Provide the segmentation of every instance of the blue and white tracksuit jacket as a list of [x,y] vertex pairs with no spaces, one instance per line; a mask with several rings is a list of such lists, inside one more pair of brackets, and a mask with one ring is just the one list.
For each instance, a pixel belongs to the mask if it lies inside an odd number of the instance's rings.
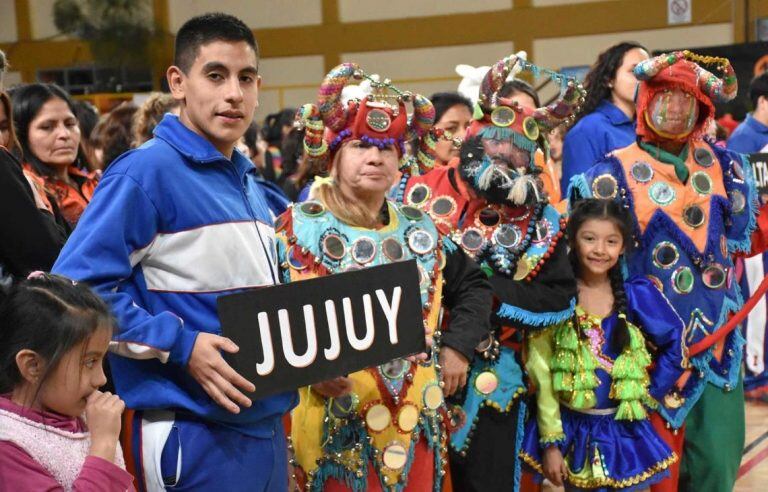
[[105,173],[91,201],[53,268],[54,272],[91,285],[110,304],[118,322],[110,362],[117,391],[131,409],[170,409],[213,421],[255,437],[271,437],[280,424],[280,417],[296,403],[296,392],[287,392],[256,401],[235,416],[216,404],[187,372],[186,366],[198,332],[221,333],[216,302],[218,295],[278,283],[276,250],[272,216],[254,174],[254,165],[236,150],[230,162],[212,144],[183,125],[176,116],[166,115],[154,132],[155,138],[118,159]]

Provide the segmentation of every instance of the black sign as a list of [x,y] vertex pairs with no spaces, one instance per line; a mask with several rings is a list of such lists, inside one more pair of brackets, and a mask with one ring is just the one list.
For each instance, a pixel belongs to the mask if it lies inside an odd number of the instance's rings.
[[748,156],[754,175],[760,205],[768,204],[768,153],[756,153]]
[[278,392],[294,389],[384,363],[391,360],[426,351],[418,272],[415,260],[412,260],[218,297],[218,309],[223,333],[240,347],[239,353],[224,355],[232,367],[256,385],[253,398],[262,398]]

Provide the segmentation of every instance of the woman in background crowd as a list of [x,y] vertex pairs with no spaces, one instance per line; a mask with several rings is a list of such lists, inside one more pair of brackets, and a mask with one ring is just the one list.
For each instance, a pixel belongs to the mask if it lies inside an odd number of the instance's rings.
[[599,161],[610,151],[625,147],[635,142],[635,105],[634,100],[637,81],[633,74],[634,67],[640,62],[649,58],[648,52],[642,45],[632,42],[623,42],[609,48],[599,55],[586,77],[584,85],[587,93],[583,109],[575,125],[570,129],[564,142],[561,187],[562,193],[566,193],[571,177],[587,170],[594,164]]
[[434,127],[441,129],[450,134],[449,139],[440,139],[435,146],[436,159],[435,166],[445,165],[453,158],[459,156],[459,148],[451,139],[463,140],[472,119],[472,102],[457,92],[442,92],[431,95],[431,100],[435,108],[435,122]]
[[133,115],[132,126],[132,146],[137,147],[152,138],[154,129],[166,113],[172,113],[178,115],[179,111],[179,102],[174,99],[170,94],[165,93],[153,92],[149,96],[141,105]]
[[95,152],[99,169],[106,170],[113,161],[132,148],[133,139],[132,126],[133,119],[138,110],[137,106],[130,102],[123,102],[111,111],[102,119],[94,130]]
[[[68,227],[73,228],[89,202],[98,181],[95,173],[87,173],[88,165],[80,144],[81,136],[72,101],[66,92],[56,85],[34,83],[16,87],[11,92],[13,104],[13,119],[23,157],[25,173],[32,178],[45,203],[45,207],[52,213],[59,209]],[[55,205],[49,198],[51,194]]]

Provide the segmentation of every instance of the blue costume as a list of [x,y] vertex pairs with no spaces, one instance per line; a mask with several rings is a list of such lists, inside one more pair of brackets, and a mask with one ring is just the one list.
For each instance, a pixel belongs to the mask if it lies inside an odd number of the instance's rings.
[[[656,401],[663,398],[682,372],[683,348],[680,342],[684,323],[650,280],[635,277],[624,284],[627,301],[626,319],[630,337],[625,347],[619,352],[609,344],[619,320],[619,313],[613,312],[604,318],[593,316],[576,307],[579,328],[574,329],[574,319],[529,336],[526,369],[537,387],[538,417],[528,421],[522,455],[527,465],[538,472],[542,471],[542,452],[547,446],[558,445],[570,470],[565,482],[580,488],[604,490],[608,488],[627,490],[643,488],[664,478],[670,465],[678,458],[656,433],[646,417],[645,406],[656,407]],[[655,367],[649,376],[646,368],[652,361],[645,344],[646,338],[656,348]]]

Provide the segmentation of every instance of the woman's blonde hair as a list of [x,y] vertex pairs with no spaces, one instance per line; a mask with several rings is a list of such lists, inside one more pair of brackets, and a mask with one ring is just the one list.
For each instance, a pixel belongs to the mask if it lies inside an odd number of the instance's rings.
[[138,147],[153,137],[153,130],[162,119],[164,114],[179,106],[180,103],[173,98],[170,94],[153,92],[142,104],[133,116],[132,128],[133,136],[133,146]]
[[370,229],[374,228],[379,224],[378,215],[372,215],[370,211],[359,203],[346,197],[342,192],[338,184],[338,176],[341,157],[345,150],[347,142],[335,153],[331,166],[330,179],[317,179],[310,191],[310,198],[318,200],[337,218],[350,225]]

